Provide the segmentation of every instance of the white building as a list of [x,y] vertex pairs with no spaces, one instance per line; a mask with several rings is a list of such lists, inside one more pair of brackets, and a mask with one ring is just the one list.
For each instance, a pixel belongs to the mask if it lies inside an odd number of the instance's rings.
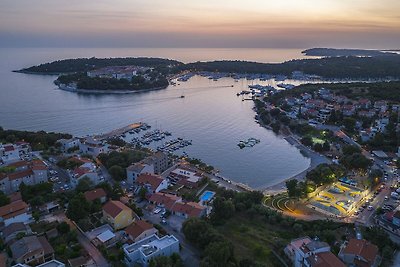
[[143,163],[135,163],[127,168],[126,170],[127,178],[127,182],[130,184],[132,184],[136,182],[137,177],[141,175],[142,174],[155,174],[154,169],[154,165],[151,164],[151,165]]
[[61,139],[56,142],[61,144],[61,147],[64,152],[66,152],[71,148],[80,146],[79,145],[79,139],[75,138],[70,138],[72,139]]
[[330,251],[330,247],[327,243],[319,241],[313,240],[308,237],[303,237],[291,241],[285,248],[284,251],[289,258],[292,262],[294,267],[300,267],[304,266],[305,259],[318,253]]
[[18,142],[15,144],[0,144],[0,164],[1,166],[1,162],[5,164],[8,163],[15,162],[20,160],[22,156],[28,154],[31,150],[31,148],[29,144],[25,142]]
[[179,242],[177,238],[172,235],[167,235],[161,238],[154,234],[140,241],[128,246],[124,246],[125,262],[127,266],[136,266],[136,264],[146,267],[149,265],[151,259],[155,257],[162,256],[169,256],[175,253],[179,253]]
[[78,144],[79,146],[79,148],[82,153],[91,155],[95,157],[102,153],[107,153],[108,151],[108,145],[102,142],[91,137],[86,137],[88,138],[84,138],[80,139]]

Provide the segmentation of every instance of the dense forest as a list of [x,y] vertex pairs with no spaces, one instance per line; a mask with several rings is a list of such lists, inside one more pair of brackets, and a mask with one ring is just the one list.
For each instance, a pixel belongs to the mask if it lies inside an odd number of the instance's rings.
[[64,138],[69,138],[73,137],[69,134],[66,134],[50,132],[41,131],[37,132],[24,131],[12,130],[6,130],[0,127],[0,143],[13,143],[19,141],[24,141],[30,143],[34,151],[35,150],[43,150],[47,149],[52,146],[56,145],[57,140]]
[[196,62],[178,66],[177,69],[182,70],[241,73],[263,73],[277,75],[291,75],[293,71],[301,71],[307,74],[319,75],[325,78],[335,79],[380,79],[388,77],[396,78],[400,78],[400,55],[387,55],[389,56],[365,57],[335,57],[316,59],[311,59],[293,60],[282,63],[262,63],[242,61],[224,61],[202,62]]
[[76,83],[77,89],[94,90],[131,90],[133,91],[138,90],[142,90],[158,88],[163,88],[167,87],[169,83],[166,77],[159,73],[155,73],[150,80],[146,80],[143,76],[134,76],[131,81],[127,79],[105,78],[94,77],[92,78],[87,76],[86,73],[74,73],[76,74],[63,75],[59,76],[55,83],[56,85],[65,84]]
[[49,74],[56,74],[67,73],[84,72],[109,66],[127,66],[131,65],[156,68],[160,71],[168,66],[175,66],[180,65],[183,63],[174,60],[157,58],[137,57],[139,58],[97,58],[93,57],[91,58],[87,58],[67,59],[55,61],[54,62],[41,64],[37,66],[34,66],[17,71],[20,72],[32,73]]

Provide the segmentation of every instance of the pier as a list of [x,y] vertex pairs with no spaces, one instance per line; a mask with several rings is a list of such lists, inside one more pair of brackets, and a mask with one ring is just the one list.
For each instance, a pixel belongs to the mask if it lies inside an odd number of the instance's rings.
[[143,126],[144,124],[140,122],[138,123],[133,123],[121,128],[119,128],[107,133],[95,136],[95,139],[101,140],[121,135],[132,130],[134,130]]

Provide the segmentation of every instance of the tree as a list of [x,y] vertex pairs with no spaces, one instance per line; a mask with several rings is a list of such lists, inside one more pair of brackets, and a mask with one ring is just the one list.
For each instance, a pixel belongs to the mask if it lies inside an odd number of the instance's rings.
[[212,222],[216,223],[220,223],[223,220],[231,218],[234,214],[235,210],[235,206],[232,201],[233,200],[227,200],[224,198],[218,196],[214,199],[213,204],[213,208],[212,212],[211,217]]
[[81,179],[80,179],[76,187],[76,191],[80,192],[84,192],[88,191],[92,188],[93,184],[89,177],[85,176]]
[[361,149],[359,147],[352,145],[347,145],[342,148],[342,151],[345,156],[346,155],[351,155],[357,153],[361,153]]
[[64,222],[61,222],[58,226],[57,224],[57,229],[59,233],[64,234],[68,233],[70,231],[70,227],[68,223]]
[[349,132],[349,133],[353,133],[354,131],[355,126],[356,124],[356,120],[353,118],[347,117],[343,120],[343,124],[345,128],[345,130]]
[[115,165],[109,169],[109,172],[113,179],[117,180],[115,181],[120,181],[126,178],[126,174],[125,171],[121,166]]
[[112,189],[111,199],[112,198],[114,200],[119,200],[121,196],[122,197],[124,193],[122,188],[121,187],[119,183],[115,183]]
[[363,155],[359,153],[357,153],[350,155],[346,155],[340,158],[340,163],[344,165],[346,167],[352,169],[366,170],[372,165],[372,161]]
[[68,206],[67,213],[66,212],[67,217],[74,221],[78,221],[88,216],[89,214],[90,205],[89,204],[82,193],[79,193],[74,196],[70,201]]
[[213,241],[218,241],[224,238],[218,234],[212,227],[210,224],[203,220],[198,218],[190,218],[183,223],[182,227],[182,231],[184,234],[186,239],[196,245],[198,248],[203,249]]
[[8,196],[3,193],[5,192],[1,191],[0,192],[0,207],[4,206],[10,203],[10,200]]
[[145,187],[141,187],[138,193],[141,200],[142,200],[146,198],[147,190]]
[[310,136],[306,136],[302,138],[301,139],[301,143],[306,146],[312,146],[313,144],[312,138]]
[[286,181],[286,184],[287,190],[289,197],[297,197],[298,195],[297,190],[298,180],[294,179],[290,179],[292,180]]
[[205,250],[204,255],[205,253],[205,258],[201,261],[201,266],[213,266],[217,267],[221,266],[229,266],[235,262],[233,244],[225,240],[221,240],[223,241],[218,241],[210,243]]

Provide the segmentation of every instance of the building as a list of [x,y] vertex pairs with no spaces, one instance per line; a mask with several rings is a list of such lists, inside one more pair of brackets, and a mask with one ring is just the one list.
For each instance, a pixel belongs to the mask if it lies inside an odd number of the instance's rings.
[[182,202],[182,198],[178,196],[170,194],[164,193],[155,193],[151,195],[149,199],[149,202],[157,206],[162,207],[170,211],[175,203],[178,202]]
[[79,141],[78,145],[81,152],[85,154],[88,154],[95,157],[102,153],[107,153],[108,151],[108,146],[107,144],[92,137],[89,137],[85,138],[81,138]]
[[107,195],[103,188],[96,188],[96,189],[89,191],[85,192],[84,195],[86,200],[90,202],[91,202],[97,199],[102,203],[105,203],[107,199]]
[[[42,264],[35,266],[38,267],[65,267],[65,264],[59,261],[55,260],[51,260],[51,261],[46,262]],[[31,267],[31,266],[24,264],[19,263],[19,264],[12,266],[13,267]]]
[[14,167],[15,171],[11,173],[5,174],[0,174],[0,190],[7,194],[18,191],[21,183],[28,185],[33,185],[48,182],[48,167],[43,161],[35,159],[30,162],[21,160],[15,161],[12,163],[7,164],[7,166]]
[[170,180],[172,184],[176,184],[183,185],[189,188],[196,188],[199,182],[202,178],[202,175],[193,171],[182,168],[176,168],[175,170],[171,171],[168,177]]
[[168,181],[160,176],[156,175],[144,174],[142,174],[137,177],[136,182],[139,185],[146,188],[149,192],[154,193],[155,193],[168,188]]
[[150,236],[158,233],[158,230],[151,224],[143,220],[137,220],[125,229],[126,234],[133,242],[137,242],[141,240]]
[[154,169],[154,165],[151,164],[151,165],[143,163],[134,163],[126,169],[127,178],[127,182],[130,184],[131,184],[135,183],[138,176],[142,174],[155,174]]
[[346,267],[346,265],[331,252],[329,251],[327,252],[323,252],[317,253],[306,258],[305,258],[303,263],[305,267]]
[[100,181],[99,177],[97,172],[89,168],[85,167],[79,167],[75,169],[74,170],[71,177],[71,182],[76,186],[79,182],[79,181],[85,177],[86,177],[90,180],[93,185],[97,185]]
[[10,243],[9,242],[16,239],[18,234],[22,234],[27,235],[31,233],[31,230],[29,226],[28,225],[21,222],[15,222],[17,223],[12,223],[5,227],[4,228],[1,233],[1,235],[3,239],[6,243]]
[[132,209],[123,204],[123,203],[119,201],[109,200],[103,207],[103,219],[109,223],[115,230],[118,230],[124,228],[128,226],[134,221],[135,217],[137,217],[132,210]]
[[167,154],[163,152],[159,151],[158,151],[151,156],[143,160],[143,163],[149,165],[153,165],[155,174],[160,174],[169,168],[169,159]]
[[338,255],[341,260],[350,266],[363,267],[376,267],[380,265],[381,259],[379,255],[379,250],[377,246],[364,239],[358,240],[360,239],[351,239],[348,243],[343,245]]
[[4,206],[0,207],[0,222],[4,223],[6,227],[7,226],[13,223],[17,223],[20,222],[26,224],[30,222],[31,222],[32,218],[31,214],[30,214],[28,205],[23,201],[22,200],[18,200],[18,201],[13,202]]
[[63,152],[68,152],[69,149],[74,148],[79,148],[79,139],[77,138],[72,138],[70,139],[60,139],[56,142],[59,143],[61,146],[61,148]]
[[124,246],[125,262],[126,266],[135,266],[137,265],[147,267],[151,259],[155,257],[162,256],[169,256],[175,253],[179,253],[179,241],[175,236],[171,235],[167,235],[161,238],[154,234],[140,241],[128,246]]
[[13,256],[13,260],[18,263],[21,263],[29,265],[40,264],[50,260],[54,260],[54,251],[53,249],[44,236],[39,237],[35,236],[28,236],[22,238],[10,245],[10,248]]
[[201,217],[205,215],[206,213],[206,207],[203,206],[198,203],[192,202],[176,202],[172,207],[170,211],[171,211],[171,213],[179,216],[185,218]]
[[310,237],[306,236],[307,237],[303,237],[293,240],[285,247],[284,252],[292,262],[294,267],[304,267],[304,262],[308,257],[313,256],[317,253],[330,252],[330,247],[327,243],[316,240],[312,240]]
[[5,164],[10,163],[21,160],[21,158],[27,155],[31,152],[31,148],[29,144],[30,143],[22,142],[18,142],[15,144],[0,144],[0,165],[1,163]]

